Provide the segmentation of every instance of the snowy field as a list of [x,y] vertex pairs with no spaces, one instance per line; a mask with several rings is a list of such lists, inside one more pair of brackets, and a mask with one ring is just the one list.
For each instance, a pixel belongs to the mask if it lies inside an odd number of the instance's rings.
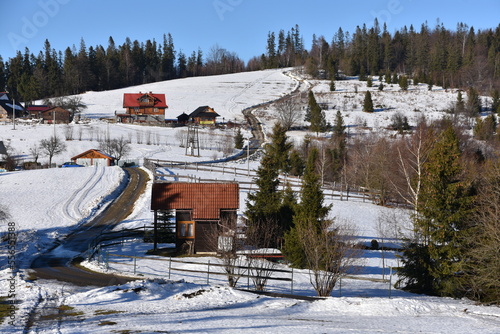
[[[100,211],[116,194],[123,184],[124,174],[118,167],[86,167],[0,173],[0,205],[10,216],[0,227],[1,234],[7,232],[7,221],[15,224],[18,240],[16,247],[16,263],[20,271],[15,281],[16,297],[20,302],[13,326],[4,321],[0,326],[2,333],[314,333],[499,333],[500,311],[498,307],[479,306],[469,301],[410,294],[399,290],[389,290],[389,267],[398,266],[394,252],[366,251],[361,258],[362,271],[342,280],[342,288],[336,287],[330,298],[314,301],[267,297],[228,288],[223,276],[213,276],[207,285],[206,275],[181,275],[175,272],[168,281],[168,262],[138,260],[137,269],[147,280],[103,288],[81,288],[49,281],[28,281],[27,267],[32,258]],[[174,117],[183,112],[190,112],[200,105],[210,105],[227,119],[241,119],[241,109],[280,97],[296,88],[298,82],[278,71],[262,71],[223,76],[184,79],[107,92],[90,92],[82,95],[88,105],[87,117],[111,117],[121,105],[123,93],[141,91],[166,92],[169,111],[175,111]],[[68,150],[53,160],[59,164],[84,151],[98,146],[98,139],[105,136],[130,138],[132,150],[126,159],[137,160],[148,158],[182,161],[211,160],[237,152],[220,152],[217,137],[224,141],[225,132],[206,129],[206,147],[199,158],[188,157],[179,145],[181,129],[103,123],[95,119],[88,124],[74,124],[74,139],[66,142]],[[363,116],[369,126],[384,126],[392,113],[398,111],[411,115],[425,113],[427,118],[435,116],[456,98],[456,93],[436,89],[429,93],[424,86],[417,91],[399,92],[397,87],[387,87],[373,102],[389,108],[369,115],[358,110],[362,104],[347,105],[344,112],[342,94],[354,94],[354,85],[358,85],[358,96],[363,96],[364,83],[349,80],[337,83],[337,92],[330,93],[326,82],[310,82],[302,85],[302,89],[311,85],[321,98],[317,101],[331,105],[326,114],[331,122],[339,104],[348,124],[353,124]],[[367,202],[326,198],[328,203],[333,203],[331,216],[355,226],[359,240],[367,244],[373,239],[389,242],[393,222],[406,221],[406,214],[399,210],[380,207]],[[18,125],[14,131],[10,124],[0,124],[0,139],[9,144],[18,157],[31,160],[29,148],[55,132],[63,138],[67,127],[62,125]],[[150,187],[136,204],[133,214],[115,229],[143,226],[152,222],[150,207]],[[48,301],[59,308],[59,317],[49,317],[26,330],[29,312]],[[0,245],[0,297],[5,296],[9,288],[10,271],[7,267],[7,244],[3,241]],[[304,296],[315,296],[307,272],[295,270],[293,293]],[[248,181],[253,177],[234,176],[229,173],[197,172],[171,169],[163,173],[194,174],[198,177]],[[113,253],[142,256],[152,245],[137,242],[110,249]],[[95,269],[132,274],[131,264],[110,263],[110,269],[91,261],[87,265]],[[269,291],[290,293],[289,283],[280,283],[270,282]],[[257,169],[258,161],[225,163],[229,167]],[[245,210],[245,201],[248,191],[241,190],[239,215]],[[217,263],[215,257],[186,258],[190,261]],[[205,265],[193,265],[203,270]],[[243,289],[247,282],[240,282]]]

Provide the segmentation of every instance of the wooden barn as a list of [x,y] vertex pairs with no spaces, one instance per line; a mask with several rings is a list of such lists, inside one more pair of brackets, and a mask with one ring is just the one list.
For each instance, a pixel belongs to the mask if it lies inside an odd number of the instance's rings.
[[239,185],[235,183],[188,183],[177,182],[173,183],[154,183],[152,189],[151,208],[154,212],[155,222],[155,249],[156,247],[156,228],[159,214],[167,212],[175,212],[176,249],[181,249],[185,247],[192,253],[198,253],[215,252],[219,236],[215,231],[223,226],[226,232],[236,230],[237,212],[239,205]]
[[[25,109],[19,102],[15,102],[10,99],[7,92],[0,92],[0,119],[2,120],[10,118],[12,118],[14,112],[15,110],[15,116],[16,118],[20,118],[25,116]],[[13,105],[15,103],[15,108]]]
[[115,158],[109,155],[108,155],[101,151],[96,149],[91,149],[82,153],[71,158],[72,161],[80,165],[87,166],[113,166],[115,162]]
[[26,108],[26,109],[28,113],[28,117],[37,119],[41,119],[42,117],[42,112],[50,108],[48,105],[32,105]]
[[166,103],[165,94],[155,94],[151,92],[147,93],[138,92],[140,93],[125,93],[123,100],[123,108],[125,108],[126,112],[125,114],[116,114],[117,117],[120,122],[149,122],[153,121],[160,122],[164,122],[165,118],[165,111],[168,107]]
[[214,109],[208,106],[200,106],[189,115],[189,120],[194,123],[196,124],[205,125],[214,125],[216,122],[216,118],[220,116],[220,115],[216,113]]
[[50,107],[40,113],[41,117],[42,118],[44,123],[53,124],[54,122],[57,124],[67,124],[71,122],[71,113],[67,110],[60,107]]

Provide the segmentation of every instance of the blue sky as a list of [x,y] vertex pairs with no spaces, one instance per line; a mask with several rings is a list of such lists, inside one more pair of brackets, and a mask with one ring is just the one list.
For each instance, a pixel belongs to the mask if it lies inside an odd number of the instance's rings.
[[341,1],[331,0],[150,0],[131,1],[127,0],[0,0],[2,19],[0,23],[0,54],[5,61],[27,47],[36,55],[43,47],[46,38],[54,49],[63,51],[66,47],[74,45],[78,48],[82,37],[88,47],[100,44],[106,47],[111,35],[118,46],[127,38],[144,42],[149,38],[161,43],[164,33],[171,33],[176,51],[181,50],[188,55],[200,48],[206,56],[215,44],[235,53],[245,61],[264,53],[268,32],[273,31],[277,33],[281,29],[287,31],[298,24],[306,46],[310,47],[312,35],[324,36],[329,43],[340,26],[345,31],[354,32],[357,25],[371,27],[376,16],[381,26],[386,23],[390,32],[412,24],[418,30],[426,20],[431,28],[435,26],[438,19],[446,28],[454,29],[459,21],[477,29],[496,28],[500,23],[500,0],[494,0],[346,0]]

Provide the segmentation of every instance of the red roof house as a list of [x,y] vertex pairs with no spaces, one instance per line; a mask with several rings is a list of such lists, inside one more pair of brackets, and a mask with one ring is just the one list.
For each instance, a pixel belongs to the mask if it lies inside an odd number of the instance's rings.
[[237,212],[239,205],[239,185],[235,183],[188,183],[176,182],[174,183],[154,183],[152,188],[151,209],[155,211],[155,225],[158,212],[175,210],[176,224],[176,245],[178,249],[188,242],[192,244],[192,248],[194,253],[207,252],[213,252],[213,230],[221,223],[229,229],[235,230],[236,226]]
[[165,111],[168,107],[166,101],[165,94],[153,94],[152,92],[144,93],[138,92],[140,93],[124,93],[123,106],[126,110],[126,114],[119,114],[117,115],[122,122],[132,122],[136,121],[141,122],[153,121],[154,120],[163,122],[165,118]]

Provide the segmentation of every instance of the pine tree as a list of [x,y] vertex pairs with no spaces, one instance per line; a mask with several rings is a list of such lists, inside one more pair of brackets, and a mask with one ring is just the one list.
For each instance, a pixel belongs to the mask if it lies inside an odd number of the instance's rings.
[[5,64],[1,56],[0,57],[0,89],[1,91],[5,91],[6,89],[6,81],[7,83],[6,77],[6,73]]
[[345,137],[345,130],[346,128],[343,117],[340,111],[341,110],[338,110],[335,117],[333,127],[332,129],[333,133],[333,137],[336,139]]
[[[492,112],[495,113],[500,114],[500,94],[498,90],[496,89],[494,90],[493,90],[491,94],[492,100]],[[0,65],[1,63],[1,57],[0,59]]]
[[[325,115],[321,108],[317,103],[313,92],[309,90],[309,120],[311,124],[309,129],[314,132],[324,132],[327,126],[326,121]],[[307,114],[306,117],[307,119]]]
[[406,91],[408,90],[408,80],[406,76],[404,75],[400,77],[399,81],[399,85],[401,90]]
[[333,79],[331,79],[330,84],[330,91],[332,91],[332,92],[336,90],[335,80]]
[[461,90],[459,90],[457,94],[456,109],[457,113],[462,113],[465,109],[465,104],[463,99]]
[[279,123],[275,123],[271,136],[271,142],[266,145],[266,153],[270,156],[276,167],[278,171],[285,172],[289,172],[289,155],[292,148],[292,143],[288,142],[288,138],[286,134],[286,129]]
[[422,187],[419,199],[419,208],[414,224],[416,233],[419,238],[407,246],[403,254],[403,267],[400,274],[407,279],[406,289],[446,296],[458,296],[459,273],[462,268],[464,258],[463,254],[466,249],[463,240],[468,228],[468,219],[471,213],[472,196],[471,189],[462,179],[461,153],[457,136],[451,124],[441,134],[430,153],[428,158],[424,165],[424,174],[422,180]]
[[289,213],[293,209],[293,205],[289,196],[278,189],[280,183],[279,178],[279,171],[288,169],[288,159],[289,151],[292,146],[287,140],[286,133],[279,123],[273,128],[272,141],[265,146],[264,154],[257,172],[257,177],[253,180],[258,189],[247,196],[247,208],[245,215],[247,216],[249,228],[257,227],[258,228],[270,224],[275,225],[271,229],[275,235],[271,238],[276,241],[275,247],[278,241],[289,228],[290,224]]
[[332,144],[331,142],[332,147],[330,151],[332,164],[331,167],[332,172],[333,180],[338,180],[340,177],[342,168],[343,168],[347,154],[347,145],[346,138],[347,136],[345,132],[346,127],[344,124],[344,120],[340,112],[341,111],[337,111],[333,126]]
[[366,112],[373,112],[374,110],[373,102],[372,99],[370,91],[365,92],[365,96],[363,106],[363,111]]
[[482,106],[480,97],[476,89],[470,87],[467,92],[467,99],[466,108],[467,112],[471,117],[476,116],[480,114],[482,110]]
[[321,229],[321,224],[328,214],[331,208],[331,205],[324,206],[324,196],[321,187],[320,179],[315,169],[315,165],[318,158],[319,151],[314,147],[309,154],[305,170],[303,179],[300,199],[300,203],[296,205],[295,214],[293,218],[293,226],[288,233],[285,234],[285,244],[284,251],[285,255],[292,265],[297,267],[302,268],[306,265],[306,260],[304,251],[300,245],[298,233],[298,225],[309,225],[311,222],[316,229]]
[[235,146],[236,149],[242,149],[244,145],[244,138],[241,132],[241,129],[239,128],[238,127],[237,132],[234,138]]
[[367,80],[367,87],[370,88],[373,86],[373,81],[372,77],[368,77]]

